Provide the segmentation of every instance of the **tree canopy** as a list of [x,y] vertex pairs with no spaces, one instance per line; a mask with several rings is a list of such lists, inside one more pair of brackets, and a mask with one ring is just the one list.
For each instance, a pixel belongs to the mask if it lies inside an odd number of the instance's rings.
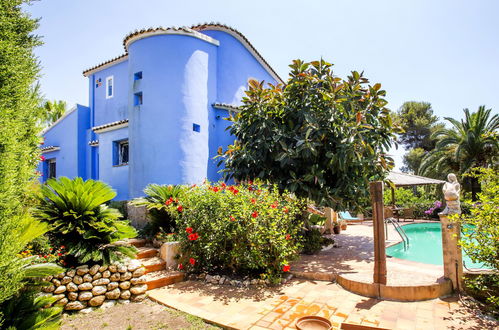
[[49,101],[51,100],[47,100],[42,103],[43,112],[42,126],[47,127],[51,125],[60,118],[62,117],[67,110],[67,105],[65,101],[59,100]]
[[226,177],[242,180],[260,178],[277,184],[280,189],[285,189],[301,197],[307,197],[322,205],[340,209],[365,206],[369,195],[369,181],[382,179],[393,166],[393,161],[386,153],[394,142],[396,129],[384,98],[386,94],[379,83],[371,85],[362,73],[353,71],[345,80],[335,76],[331,64],[321,60],[308,63],[296,59],[291,65],[290,78],[285,86],[268,84],[251,80],[240,111],[231,117],[230,131],[237,139],[225,152],[219,150],[225,164]]

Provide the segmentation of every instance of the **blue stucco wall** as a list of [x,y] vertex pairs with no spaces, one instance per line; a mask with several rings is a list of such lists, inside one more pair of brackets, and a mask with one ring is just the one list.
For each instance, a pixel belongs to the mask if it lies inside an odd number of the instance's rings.
[[[209,111],[216,98],[217,46],[194,37],[181,35],[156,35],[136,41],[129,46],[129,76],[139,71],[143,72],[142,81],[135,88],[135,92],[143,92],[143,104],[139,107],[133,106],[133,92],[129,99],[130,168],[129,197],[141,196],[146,185],[152,183],[164,184],[199,183],[207,177],[207,164],[209,160]],[[193,124],[200,125],[200,132],[193,131]],[[134,88],[133,80],[130,80],[130,89]]]
[[99,180],[101,180],[112,186],[117,193],[115,200],[128,200],[128,187],[129,165],[117,166],[113,165],[113,143],[128,138],[128,127],[118,129],[98,134],[99,146],[94,148],[98,149],[99,157]]

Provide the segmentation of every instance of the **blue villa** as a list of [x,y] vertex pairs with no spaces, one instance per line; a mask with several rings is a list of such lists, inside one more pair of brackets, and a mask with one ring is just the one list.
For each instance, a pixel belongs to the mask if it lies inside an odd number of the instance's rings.
[[201,182],[206,178],[211,181],[219,180],[221,176],[214,160],[218,147],[233,144],[233,138],[225,129],[230,123],[222,119],[229,116],[229,111],[236,111],[251,78],[273,83],[282,82],[276,73],[243,35],[233,28],[224,25],[211,23],[185,28],[154,28],[132,32],[123,41],[125,54],[84,71],[83,75],[89,79],[89,106],[78,105],[43,132],[45,140],[42,150],[44,158],[39,167],[43,180],[52,177],[62,176],[101,180],[111,185],[117,192],[116,200],[127,200],[143,195],[143,190],[149,183],[168,184],[188,184]]

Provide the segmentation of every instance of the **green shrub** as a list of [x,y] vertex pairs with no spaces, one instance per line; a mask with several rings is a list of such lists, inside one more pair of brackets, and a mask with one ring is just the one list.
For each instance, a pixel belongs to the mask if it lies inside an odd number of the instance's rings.
[[72,180],[62,176],[59,180],[49,179],[42,188],[42,197],[35,215],[52,226],[51,234],[56,242],[65,246],[69,254],[75,258],[78,263],[85,263],[89,261],[108,263],[121,260],[125,256],[134,257],[136,251],[134,247],[114,243],[120,240],[137,236],[135,230],[124,220],[120,220],[121,214],[115,209],[108,207],[104,204],[116,196],[115,192],[107,185],[99,181],[90,180],[84,181],[79,177]]
[[284,272],[289,271],[289,262],[297,255],[300,240],[298,234],[302,225],[299,216],[303,209],[298,201],[286,195],[280,195],[275,186],[269,187],[251,184],[247,185],[227,186],[223,183],[214,185],[206,184],[192,188],[177,202],[168,205],[169,211],[177,220],[182,253],[181,267],[194,271],[233,273],[277,281]]
[[[400,187],[395,189],[395,202],[397,206],[405,208],[413,208],[415,217],[420,218],[431,218],[438,219],[438,212],[442,210],[434,205],[439,201],[439,199],[436,195],[432,186],[431,188],[425,187],[417,187],[417,189]],[[391,205],[392,201],[392,194],[391,189],[385,189],[384,194],[384,205]],[[425,212],[431,210],[430,214]]]
[[334,240],[325,237],[321,234],[319,229],[315,228],[310,228],[312,229],[303,230],[301,234],[301,238],[302,248],[301,252],[305,254],[309,254],[310,255],[315,254],[322,250],[323,246],[326,246],[334,243]]
[[168,233],[172,233],[176,232],[176,223],[168,211],[168,205],[181,198],[186,187],[184,186],[164,185],[150,184],[144,189],[145,197],[136,199],[131,202],[134,206],[145,206],[148,211],[149,222],[141,232],[146,236],[152,237],[161,232]]

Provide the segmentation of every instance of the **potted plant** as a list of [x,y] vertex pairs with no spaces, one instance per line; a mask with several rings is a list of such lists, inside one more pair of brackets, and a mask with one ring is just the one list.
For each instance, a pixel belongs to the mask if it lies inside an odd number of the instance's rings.
[[339,221],[339,223],[341,230],[346,230],[347,228],[347,223],[346,221],[342,219],[342,220]]
[[341,226],[339,222],[337,221],[336,220],[333,224],[333,233],[336,234],[340,234],[341,232]]

